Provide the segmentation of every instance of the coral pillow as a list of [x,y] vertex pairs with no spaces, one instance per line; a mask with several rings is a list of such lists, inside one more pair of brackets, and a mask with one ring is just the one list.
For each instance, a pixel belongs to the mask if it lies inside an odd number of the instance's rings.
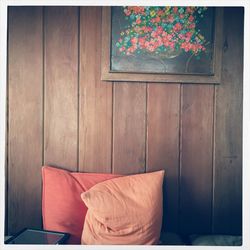
[[80,196],[88,208],[86,216],[81,240],[82,244],[131,244],[135,245],[146,244],[157,244],[159,240],[162,221],[162,186],[164,175],[164,170],[156,172],[126,176],[105,181],[96,185]]
[[84,220],[87,210],[87,208],[80,198],[81,194],[96,184],[109,179],[120,176],[121,175],[106,174],[84,173],[71,172],[64,170],[47,166],[43,166],[42,171],[43,186],[42,203],[43,229],[48,230],[66,232],[71,235],[68,241],[71,244],[80,244],[82,231]]

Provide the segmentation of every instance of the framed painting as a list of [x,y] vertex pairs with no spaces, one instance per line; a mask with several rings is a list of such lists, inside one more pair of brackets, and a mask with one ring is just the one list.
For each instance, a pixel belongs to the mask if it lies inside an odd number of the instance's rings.
[[188,7],[148,6],[113,6],[111,7],[103,7],[102,18],[102,80],[117,81],[169,82],[196,83],[220,83],[221,72],[222,43],[223,27],[223,9],[216,7],[196,7],[192,6]]

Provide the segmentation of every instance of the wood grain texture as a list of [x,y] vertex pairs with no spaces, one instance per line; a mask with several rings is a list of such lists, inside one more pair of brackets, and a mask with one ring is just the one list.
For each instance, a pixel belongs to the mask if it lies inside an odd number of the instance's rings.
[[8,48],[9,98],[8,108],[9,112],[8,164],[8,231],[9,235],[15,233],[25,227],[41,228],[41,173],[40,169],[42,164],[42,47],[42,8],[22,7],[11,7],[9,11],[9,41]]
[[240,234],[242,226],[242,105],[243,65],[243,12],[243,8],[225,8],[225,23],[224,36],[226,47],[224,47],[222,73],[222,84],[216,88],[215,138],[214,183],[213,225],[214,233]]
[[212,182],[212,153],[213,131],[213,105],[214,87],[208,85],[204,86],[198,85],[184,85],[182,93],[182,97],[181,132],[181,154],[180,185],[180,230],[185,233],[209,233],[211,230],[211,222]]
[[113,113],[113,173],[128,174],[145,172],[145,145],[146,125],[145,121],[146,115],[146,84],[138,83],[131,84],[129,83],[118,84],[116,82],[114,86]]
[[167,85],[161,84],[148,84],[147,119],[147,171],[154,171],[164,169],[165,171],[164,196],[164,208],[165,212],[163,218],[163,230],[172,231],[178,231],[179,189],[179,126],[180,93],[180,84],[171,84]]
[[79,130],[79,170],[86,172],[111,172],[112,125],[112,83],[103,82],[100,80],[101,76],[101,43],[101,7],[81,7],[80,14],[80,81],[80,107]]
[[101,81],[101,39],[101,7],[59,7],[10,7],[9,11],[8,96],[8,153],[7,158],[8,190],[6,219],[8,223],[8,233],[12,234],[24,227],[41,227],[41,182],[40,169],[42,162],[75,171],[98,172],[110,172],[128,174],[165,169],[166,175],[164,186],[164,211],[163,230],[178,231],[189,234],[214,232],[235,234],[241,232],[242,182],[242,82],[243,32],[242,9],[232,8],[225,8],[224,43],[223,52],[222,81],[221,85],[197,84],[149,83],[144,82],[138,83],[131,75],[131,82],[109,82]]
[[49,7],[45,9],[45,114],[44,157],[45,164],[49,164],[66,168],[70,170],[77,170],[77,155],[78,107],[78,11],[76,7]]

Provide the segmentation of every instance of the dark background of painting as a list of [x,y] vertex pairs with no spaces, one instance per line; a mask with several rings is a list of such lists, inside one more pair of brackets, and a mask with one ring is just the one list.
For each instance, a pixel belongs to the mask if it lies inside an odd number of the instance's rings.
[[[187,61],[192,54],[183,52],[178,56],[174,58],[168,59],[163,59],[166,66],[166,72],[163,64],[158,60],[151,58],[146,53],[136,54],[136,56],[126,56],[120,54],[117,47],[115,45],[120,37],[120,32],[126,30],[126,26],[129,24],[129,20],[125,20],[125,15],[123,12],[123,7],[117,6],[112,8],[112,19],[111,24],[112,29],[111,34],[112,42],[111,49],[112,53],[111,58],[111,71],[132,72],[139,72],[150,73],[154,72],[159,73],[166,73],[206,74],[213,74],[212,60],[213,54],[212,52],[213,44],[210,42],[210,44],[206,46],[210,51],[208,55],[205,55],[205,53],[201,53],[198,60],[193,56],[189,64],[187,73],[185,71]],[[213,41],[214,21],[214,16],[215,8],[210,7],[204,13],[204,17],[200,19],[196,29],[200,29],[202,34],[208,42],[209,41]]]

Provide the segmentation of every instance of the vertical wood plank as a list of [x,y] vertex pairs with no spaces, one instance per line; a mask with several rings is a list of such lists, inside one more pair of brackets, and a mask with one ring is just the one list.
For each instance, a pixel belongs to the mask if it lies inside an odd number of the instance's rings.
[[113,173],[128,174],[145,172],[145,145],[146,125],[145,121],[146,115],[146,84],[142,83],[114,83],[114,94],[113,113],[114,117],[113,124]]
[[101,81],[101,43],[101,7],[81,7],[80,12],[80,82],[80,107],[79,130],[79,170],[86,172],[111,172],[111,159],[112,125],[112,83]]
[[180,84],[149,84],[148,87],[147,118],[148,131],[147,150],[147,171],[154,171],[164,169],[165,171],[164,196],[163,230],[168,231],[173,231],[177,232],[178,230],[179,190],[179,185],[178,181],[179,177],[179,126],[180,92]]
[[210,85],[184,85],[183,88],[182,109],[181,126],[181,161],[180,184],[180,222],[181,226],[180,230],[185,233],[209,233],[211,230],[211,222],[212,186],[212,153],[213,131],[213,105],[214,87]]
[[47,7],[45,10],[45,92],[45,115],[44,155],[44,160],[45,164],[49,164],[66,168],[70,170],[76,170],[77,168],[78,114],[78,9],[75,7]]
[[241,234],[242,229],[242,107],[243,67],[243,8],[225,8],[224,40],[226,41],[228,48],[224,48],[222,72],[222,84],[216,87],[216,103],[215,146],[215,158],[214,181],[213,228],[215,233]]
[[43,50],[42,41],[43,37],[42,26],[42,7],[10,7],[9,12],[9,39],[8,56],[9,100],[8,107],[9,113],[8,164],[8,233],[13,234],[25,227],[41,228],[41,179],[40,168],[42,164],[42,95],[43,83],[42,79],[43,61]]

